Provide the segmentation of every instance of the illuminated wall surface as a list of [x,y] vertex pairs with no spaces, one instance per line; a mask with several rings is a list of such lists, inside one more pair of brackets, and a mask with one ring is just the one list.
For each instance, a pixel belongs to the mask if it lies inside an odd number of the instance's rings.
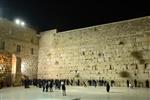
[[[31,79],[37,78],[42,79],[81,79],[79,80],[95,79],[114,80],[117,86],[125,86],[127,79],[134,81],[134,79],[138,80],[138,84],[141,85],[145,80],[150,79],[150,16],[135,19],[118,22],[101,25],[61,32],[57,32],[56,30],[53,30],[42,32],[40,38],[38,39],[36,31],[32,29],[25,26],[23,27],[4,19],[0,19],[0,82],[6,82],[6,76],[11,75],[11,82],[15,81],[17,85],[18,84],[15,80],[20,81],[20,77],[17,77],[21,74],[27,76]],[[13,72],[17,74],[16,79],[12,79]],[[16,66],[21,66],[19,68]]]
[[80,80],[93,79],[115,80],[117,86],[126,86],[126,80],[128,79],[133,81],[135,79],[139,81],[138,85],[142,84],[145,80],[150,79],[150,16],[129,20],[112,23],[90,27],[61,32],[57,32],[56,30],[52,30],[41,33],[41,37],[39,41],[39,48],[38,71],[38,79],[49,79],[53,78],[64,79],[82,79]]
[[[1,69],[0,68],[0,73],[7,72],[6,69],[9,69],[12,75],[15,71],[15,70],[21,70],[21,74],[27,76],[32,79],[32,78],[36,78],[37,73],[37,69],[38,53],[38,39],[36,35],[37,35],[36,31],[25,26],[24,27],[17,25],[13,22],[9,21],[5,19],[0,19],[0,54],[1,56],[4,53],[9,53],[10,57],[8,57],[4,54],[4,55],[2,58],[0,55],[0,60],[0,61],[4,61],[6,62],[2,62],[4,63],[0,63]],[[18,59],[15,64],[20,64],[21,66],[21,68],[19,69],[13,69],[15,60],[11,58],[14,56]],[[0,77],[0,80],[5,81],[4,78]],[[8,62],[10,59],[12,59],[11,64]],[[5,59],[4,57],[8,58],[8,60],[5,61]],[[7,63],[9,63],[9,66],[7,66]],[[16,71],[17,75],[19,73]],[[20,63],[17,61],[20,60]],[[12,67],[11,65],[12,63]],[[15,65],[17,66],[19,65]]]
[[10,87],[11,83],[11,78],[12,64],[12,59],[11,54],[7,53],[0,53],[0,82],[4,81],[2,82],[6,83],[4,84],[5,86],[9,85]]

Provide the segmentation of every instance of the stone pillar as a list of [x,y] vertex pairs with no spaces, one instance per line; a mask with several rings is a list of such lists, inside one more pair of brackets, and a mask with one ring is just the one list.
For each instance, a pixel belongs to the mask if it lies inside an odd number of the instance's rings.
[[12,72],[13,76],[13,86],[20,86],[21,84],[21,58],[17,57],[16,58],[13,54],[13,61],[12,59],[13,63],[12,61],[13,65],[12,67],[13,71],[12,69],[13,74]]

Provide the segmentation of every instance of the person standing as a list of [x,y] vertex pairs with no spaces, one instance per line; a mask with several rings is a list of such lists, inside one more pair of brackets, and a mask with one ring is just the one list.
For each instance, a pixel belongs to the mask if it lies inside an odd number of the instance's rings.
[[150,81],[146,80],[146,87],[149,88],[149,82]]
[[127,80],[127,86],[129,89],[129,80]]
[[137,87],[137,80],[135,78],[134,83],[135,87]]
[[109,92],[110,90],[110,86],[108,82],[106,85],[106,91]]
[[48,88],[49,86],[48,82],[46,82],[46,92],[48,92]]
[[50,92],[53,92],[53,81],[51,81],[50,84]]
[[44,92],[46,87],[46,83],[44,81],[42,85],[43,85],[43,92]]
[[83,86],[86,87],[88,86],[86,84],[84,80],[83,82]]
[[62,85],[62,95],[65,96],[66,96],[66,88],[64,82]]

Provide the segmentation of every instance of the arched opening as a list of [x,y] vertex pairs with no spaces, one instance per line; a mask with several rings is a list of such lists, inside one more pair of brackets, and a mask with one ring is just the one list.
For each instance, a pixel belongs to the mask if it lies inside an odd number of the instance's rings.
[[14,54],[11,54],[7,52],[0,52],[0,88],[4,87],[8,87],[14,85],[12,86],[16,86],[21,85],[21,59]]
[[4,52],[0,52],[0,88],[8,86],[6,87],[8,87],[12,85],[12,77],[11,73],[12,61],[11,63],[12,59],[12,55],[9,53]]

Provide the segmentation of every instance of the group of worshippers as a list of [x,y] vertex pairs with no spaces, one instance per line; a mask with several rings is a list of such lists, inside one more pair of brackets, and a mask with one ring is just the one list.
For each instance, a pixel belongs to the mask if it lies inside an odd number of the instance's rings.
[[61,90],[62,88],[62,95],[65,96],[66,96],[66,90],[65,81],[61,80],[54,80],[56,81],[52,80],[31,80],[27,79],[23,81],[24,87],[26,88],[30,88],[29,85],[33,85],[37,87],[42,88],[43,93],[44,92],[48,92],[50,89],[50,92],[53,92],[53,88],[55,85],[55,89]]
[[[42,85],[43,87],[43,92],[48,92],[49,87],[50,88],[50,92],[53,92],[53,85],[54,85],[53,81],[43,81]],[[65,96],[66,96],[66,87],[64,82],[63,81],[59,82],[61,81],[56,81],[55,84],[55,89],[59,89],[59,91],[61,87],[62,89],[62,95]]]
[[[55,83],[55,89],[59,89],[59,91],[61,86],[62,91],[62,95],[65,96],[66,96],[66,87],[64,81],[56,81],[54,84],[53,81],[43,81],[42,85],[43,83],[42,87],[43,85],[43,92],[48,92],[48,88],[50,88],[50,92],[53,92],[53,87]],[[107,82],[105,83],[106,89],[106,91],[109,92],[110,91],[110,87],[109,82]]]
[[[71,85],[81,86],[81,85],[85,87],[90,86],[104,86],[106,87],[106,91],[109,92],[110,90],[110,86],[112,87],[114,85],[115,81],[111,80],[110,82],[103,80],[95,81],[97,80],[92,80],[82,81],[82,82],[79,80],[76,81],[72,80],[61,80],[57,79],[53,80],[54,79],[48,80],[44,80],[37,79],[33,80],[24,80],[24,82],[25,88],[29,88],[29,85],[33,85],[39,87],[39,88],[43,88],[43,92],[48,92],[50,89],[50,92],[53,92],[53,88],[58,89],[58,90],[62,89],[62,95],[65,96],[66,96],[66,88],[65,83],[66,85],[70,85],[73,86]],[[138,82],[135,78],[134,82],[129,82],[131,81],[127,80],[127,87],[132,88],[133,88],[133,85],[130,83],[134,83],[134,87],[138,87]],[[149,82],[147,79],[145,82],[145,85],[148,89],[149,87]],[[142,86],[143,88],[143,83]]]
[[[69,85],[68,84],[68,81],[62,80],[31,80],[33,81],[29,80],[25,80],[24,82],[25,88],[29,88],[29,85],[33,85],[38,87],[43,89],[41,90],[44,92],[49,92],[47,91],[53,92],[53,88],[60,90],[62,89],[62,95],[65,96],[66,96],[66,88],[65,84]],[[109,82],[105,81],[104,84],[105,87],[106,85],[106,91],[109,92],[110,91],[110,87]],[[83,86],[86,87],[87,86],[85,82],[83,82]],[[92,81],[88,81],[91,83],[93,82]],[[91,87],[92,85],[92,84],[89,84]],[[93,84],[93,85],[94,87],[96,85]],[[76,82],[79,83],[81,82]],[[94,82],[93,83],[97,83],[95,82]],[[79,85],[78,83],[77,86]]]
[[128,80],[127,81],[127,87],[130,88],[136,87],[134,88],[139,87],[144,87],[144,83],[145,85],[145,87],[148,88],[150,87],[149,85],[149,81],[147,80],[145,80],[145,84],[143,81],[143,83],[135,79],[133,82]]
[[[53,81],[43,81],[43,85],[42,83],[43,88],[43,92],[46,92],[44,91],[48,92],[48,88],[50,88],[50,92],[53,92],[53,85],[54,85]],[[65,96],[66,96],[66,87],[64,82],[62,80],[61,83],[57,82],[55,84],[55,89],[59,89],[59,91],[61,87],[62,89],[62,95]]]
[[47,80],[43,81],[42,80],[41,86],[42,84],[43,92],[48,92],[49,89],[51,93],[52,91],[53,93],[53,88],[55,84],[55,89],[59,89],[58,90],[62,89],[62,95],[65,96],[66,96],[66,87],[64,82],[62,81],[55,81],[55,82],[52,80],[47,81],[49,80],[45,81]]

